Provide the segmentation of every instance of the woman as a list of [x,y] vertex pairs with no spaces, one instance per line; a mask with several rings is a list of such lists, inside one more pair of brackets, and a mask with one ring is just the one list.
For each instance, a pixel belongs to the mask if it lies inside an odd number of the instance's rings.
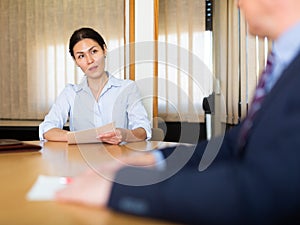
[[105,60],[107,51],[105,42],[101,35],[91,28],[82,28],[75,31],[70,39],[69,46],[69,51],[75,62],[85,74],[82,82],[78,85],[71,84],[67,85],[58,98],[43,122],[39,125],[39,135],[41,140],[62,141],[67,141],[67,131],[62,129],[69,118],[70,131],[75,131],[88,129],[98,127],[113,122],[117,128],[115,132],[109,132],[98,136],[99,141],[114,144],[118,144],[123,141],[130,142],[148,139],[151,137],[151,129],[146,110],[142,104],[138,88],[134,82],[130,80],[124,80],[118,79],[110,75],[105,69]]

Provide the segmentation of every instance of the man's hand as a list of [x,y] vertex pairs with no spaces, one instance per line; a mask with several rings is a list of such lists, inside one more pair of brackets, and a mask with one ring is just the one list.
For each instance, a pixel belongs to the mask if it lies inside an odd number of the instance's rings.
[[151,167],[155,166],[155,158],[152,153],[133,153],[135,154],[126,155],[114,160],[103,164],[96,169],[92,170],[92,169],[83,174],[73,178],[66,188],[61,190],[57,192],[55,197],[56,201],[63,202],[77,203],[92,206],[101,207],[105,207],[108,202],[115,175],[118,170],[125,166],[146,167]]
[[66,188],[61,190],[56,193],[55,200],[60,202],[64,202],[77,203],[91,206],[102,207],[106,206],[110,195],[112,184],[111,179],[105,178],[99,174],[92,170],[90,170],[83,174],[72,179],[72,181],[68,184]]

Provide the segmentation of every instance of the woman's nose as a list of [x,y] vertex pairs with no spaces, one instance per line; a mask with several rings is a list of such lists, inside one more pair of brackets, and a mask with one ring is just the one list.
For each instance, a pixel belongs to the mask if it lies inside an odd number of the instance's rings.
[[88,54],[86,55],[87,63],[90,64],[94,62],[94,59],[92,55]]

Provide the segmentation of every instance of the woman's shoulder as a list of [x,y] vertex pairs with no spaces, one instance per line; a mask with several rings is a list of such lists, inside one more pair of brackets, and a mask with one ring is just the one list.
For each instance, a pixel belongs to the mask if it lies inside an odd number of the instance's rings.
[[72,96],[74,95],[81,90],[82,90],[82,86],[79,84],[77,84],[67,83],[63,89],[61,93],[63,95],[68,95],[66,96],[72,95]]
[[128,79],[124,79],[118,78],[114,76],[110,75],[110,79],[112,84],[123,86],[126,86],[131,84],[133,85],[136,83],[132,80]]
[[76,91],[81,88],[80,87],[78,84],[67,83],[65,86],[64,91]]
[[87,81],[86,77],[83,77],[79,84],[69,83],[66,84],[65,89],[67,91],[77,92],[81,90],[85,87],[87,87]]

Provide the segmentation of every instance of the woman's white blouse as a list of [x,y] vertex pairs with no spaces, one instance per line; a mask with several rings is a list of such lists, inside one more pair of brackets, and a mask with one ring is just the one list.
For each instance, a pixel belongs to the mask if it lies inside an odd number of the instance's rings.
[[102,126],[108,123],[115,122],[115,126],[118,128],[125,128],[130,130],[141,127],[144,128],[147,134],[147,139],[151,139],[151,127],[146,110],[142,102],[141,96],[137,86],[134,81],[118,79],[110,75],[109,76],[109,80],[103,89],[98,101],[96,101],[88,85],[86,77],[85,76],[79,85],[69,84],[67,85],[58,97],[43,121],[39,127],[39,134],[40,140],[44,140],[43,134],[53,128],[58,128],[62,129],[65,124],[69,120],[70,131],[75,131],[88,129]]

